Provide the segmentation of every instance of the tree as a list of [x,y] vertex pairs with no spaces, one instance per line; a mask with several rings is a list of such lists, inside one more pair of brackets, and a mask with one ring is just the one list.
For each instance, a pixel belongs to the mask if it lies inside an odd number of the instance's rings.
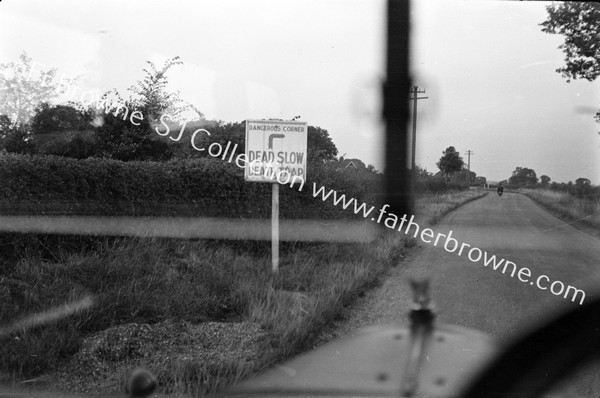
[[381,175],[382,173],[381,171],[376,168],[373,164],[368,164],[366,168],[366,170],[367,170],[375,174],[377,174]]
[[[565,42],[558,47],[565,53],[565,65],[555,70],[570,82],[571,79],[585,79],[589,81],[595,80],[600,74],[600,23],[600,4],[593,2],[563,2],[557,4],[553,4],[546,7],[548,14],[548,19],[541,23],[542,31],[551,34],[560,34],[565,36]],[[600,122],[600,110],[595,115],[596,122]]]
[[449,146],[444,152],[443,150],[443,155],[440,159],[436,164],[440,170],[440,171],[444,173],[447,178],[451,173],[460,172],[464,165],[464,161],[460,155],[453,146]]
[[12,125],[12,123],[10,119],[7,115],[0,115],[0,139],[2,139],[10,132]]
[[0,152],[5,151],[10,153],[31,154],[36,153],[36,147],[29,132],[22,126],[11,127],[6,130],[0,131]]
[[416,173],[415,173],[417,181],[418,180],[426,180],[432,177],[433,175],[433,173],[428,172],[426,168],[419,166],[421,165],[416,165]]
[[0,115],[0,152],[5,151],[10,153],[33,154],[36,150],[35,144],[33,142],[31,135],[24,126],[20,125],[18,126],[14,126],[9,117],[5,115]]
[[582,177],[578,178],[577,178],[575,182],[576,185],[580,185],[582,186],[587,185],[587,186],[591,185],[591,181],[590,180],[586,178],[580,178]]
[[584,178],[580,177],[575,180],[575,187],[569,192],[574,194],[580,198],[584,198],[592,195],[593,188],[592,187],[591,182],[588,178]]
[[[121,113],[117,112],[115,113],[109,113],[104,116],[102,125],[97,130],[97,141],[100,154],[105,157],[123,161],[146,160],[159,161],[168,160],[172,155],[172,150],[167,142],[161,141],[153,137],[150,123],[148,119],[144,118],[140,120],[136,119],[137,124],[131,123],[129,119],[123,118]],[[132,104],[126,103],[127,109],[131,109]]]
[[548,14],[547,20],[541,23],[542,31],[551,34],[561,34],[565,36],[565,42],[559,47],[565,54],[565,65],[556,70],[568,80],[582,78],[592,81],[600,75],[600,26],[598,22],[600,18],[600,4],[591,2],[562,2],[557,4],[553,4],[546,7]]
[[328,161],[335,160],[338,153],[338,150],[336,146],[329,135],[328,131],[319,127],[312,126],[308,126],[307,149],[308,153],[307,156],[309,161],[322,160]]
[[470,171],[465,167],[464,166],[460,172],[460,176],[462,180],[463,176],[464,178],[465,183],[470,184],[474,183],[474,182],[477,177],[476,173],[474,171]]
[[48,102],[43,102],[36,108],[36,112],[31,121],[31,129],[34,134],[44,134],[69,130],[83,130],[87,128],[92,119],[92,113],[89,111],[83,111],[72,105],[59,105],[51,106]]
[[[204,148],[213,143],[219,143],[224,149],[230,141],[231,142],[230,146],[232,151],[236,147],[236,155],[245,153],[245,135],[246,129],[245,122],[227,123],[220,121],[216,126],[208,128],[207,129],[211,134],[210,138],[204,134],[200,135],[200,139],[205,140]],[[199,153],[203,156],[209,156],[207,151]],[[200,152],[194,150],[197,154]]]
[[[146,75],[143,80],[139,80],[135,85],[130,87],[129,90],[139,97],[132,100],[136,108],[140,109],[144,115],[150,119],[152,123],[157,120],[164,114],[168,114],[172,120],[177,120],[184,111],[189,108],[189,105],[182,105],[183,103],[179,96],[179,92],[170,92],[166,90],[168,84],[168,80],[166,76],[167,71],[172,67],[183,63],[177,55],[176,57],[166,60],[162,68],[158,70],[153,62],[147,61],[150,69],[143,69]],[[204,115],[195,108],[192,108],[202,119]]]
[[[147,61],[149,68],[143,70],[146,76],[128,89],[134,95],[124,101],[116,90],[112,90],[104,94],[97,104],[104,115],[100,115],[96,109],[97,116],[93,123],[98,127],[97,134],[98,142],[102,156],[124,161],[137,160],[151,160],[158,161],[170,159],[174,155],[175,148],[169,145],[168,141],[159,139],[154,132],[153,127],[163,126],[159,121],[162,115],[169,115],[168,122],[177,121],[182,112],[188,108],[179,97],[179,93],[167,91],[168,80],[165,74],[172,66],[182,64],[178,56],[166,61],[161,69],[157,69],[154,63]],[[197,109],[193,108],[200,118],[204,117]],[[141,115],[141,118],[133,115]]]
[[528,187],[535,186],[538,181],[535,171],[531,169],[522,167],[517,167],[508,181],[511,186],[524,187]]
[[32,68],[32,59],[24,52],[20,57],[21,62],[17,64],[13,62],[0,64],[0,114],[8,116],[12,122],[12,127],[28,123],[38,105],[43,102],[47,102],[61,93],[69,82],[55,83],[56,69],[49,69],[40,71],[36,77]]
[[[210,137],[203,134],[199,135],[195,141],[195,145],[206,147],[212,143],[218,143],[225,147],[229,141],[233,149],[237,143],[236,154],[243,154],[245,150],[245,122],[226,123],[222,121],[216,122],[205,121],[203,122],[194,122],[187,124],[184,133],[181,137],[190,137],[194,130],[201,126],[211,132]],[[313,126],[308,126],[307,139],[307,159],[311,162],[318,161],[320,164],[324,160],[328,161],[335,160],[338,152],[337,148],[331,139],[327,130]],[[199,152],[190,148],[186,149],[178,148],[177,155],[181,157],[204,156],[208,156],[207,151]],[[173,128],[170,135],[175,137],[179,135],[180,130]],[[182,138],[181,141],[187,140]]]
[[551,178],[546,175],[542,175],[541,177],[540,175],[540,179],[542,187],[547,188],[551,180]]

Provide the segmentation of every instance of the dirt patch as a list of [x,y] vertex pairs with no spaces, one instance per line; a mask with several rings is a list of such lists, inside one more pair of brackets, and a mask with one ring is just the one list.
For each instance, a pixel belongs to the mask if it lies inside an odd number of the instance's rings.
[[90,336],[83,341],[81,349],[66,363],[51,375],[48,388],[52,390],[89,393],[122,391],[125,381],[132,370],[138,367],[143,367],[156,375],[159,382],[159,391],[170,392],[183,389],[186,383],[198,383],[193,389],[201,390],[202,385],[221,371],[225,375],[252,369],[262,352],[266,334],[257,323],[227,323],[209,322],[193,325],[188,323],[168,321],[153,325],[132,323],[113,327]]

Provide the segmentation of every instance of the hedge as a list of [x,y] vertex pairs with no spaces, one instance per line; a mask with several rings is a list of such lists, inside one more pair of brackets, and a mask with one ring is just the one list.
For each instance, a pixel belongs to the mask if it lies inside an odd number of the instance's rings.
[[[244,182],[243,169],[219,159],[206,158],[190,159],[165,162],[124,162],[108,159],[90,158],[80,160],[54,156],[39,156],[0,154],[0,213],[5,214],[62,214],[85,215],[153,215],[157,216],[178,215],[269,218],[271,210],[271,184]],[[350,209],[345,209],[313,197],[312,181],[353,198],[373,204],[376,200],[379,175],[365,170],[336,171],[333,165],[316,164],[308,166],[310,180],[306,181],[302,191],[286,186],[280,187],[280,217],[285,218],[358,218]]]

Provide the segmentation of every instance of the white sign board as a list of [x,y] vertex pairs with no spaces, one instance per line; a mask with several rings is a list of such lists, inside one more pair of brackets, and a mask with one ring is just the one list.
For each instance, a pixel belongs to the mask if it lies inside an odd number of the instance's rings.
[[255,182],[278,182],[283,183],[297,176],[306,180],[307,135],[308,127],[306,122],[249,120],[246,123],[246,140],[245,153],[246,157],[245,180]]

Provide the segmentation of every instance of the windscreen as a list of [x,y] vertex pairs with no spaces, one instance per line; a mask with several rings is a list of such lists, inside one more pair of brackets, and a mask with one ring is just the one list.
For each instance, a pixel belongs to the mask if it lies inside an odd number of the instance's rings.
[[[596,260],[600,257],[600,136],[598,132],[598,7],[592,3],[461,1],[340,1],[210,0],[198,2],[4,1],[0,3],[0,381],[2,388],[58,394],[119,393],[134,368],[146,368],[157,378],[159,393],[195,395],[218,392],[270,366],[368,325],[403,324],[412,301],[407,279],[427,279],[439,322],[476,329],[490,335],[500,349],[547,318],[594,300],[600,278]],[[567,396],[598,394],[596,365],[563,383]]]

